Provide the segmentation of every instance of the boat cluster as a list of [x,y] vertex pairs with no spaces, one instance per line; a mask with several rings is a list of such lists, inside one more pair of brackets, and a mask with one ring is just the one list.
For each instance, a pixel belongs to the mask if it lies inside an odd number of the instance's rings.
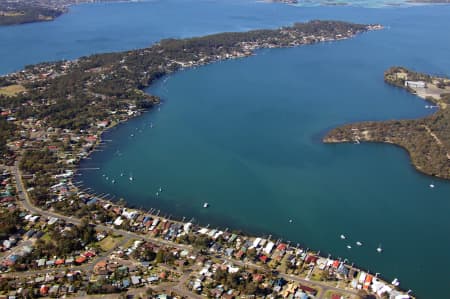
[[[376,251],[379,253],[381,253],[383,250],[381,246],[381,244],[377,247]],[[358,247],[363,246],[363,243],[360,241],[356,241],[355,243]],[[345,235],[341,234],[340,237],[342,240],[346,240],[348,238]],[[348,244],[347,246],[346,244],[347,249],[351,249],[352,247],[352,246]]]

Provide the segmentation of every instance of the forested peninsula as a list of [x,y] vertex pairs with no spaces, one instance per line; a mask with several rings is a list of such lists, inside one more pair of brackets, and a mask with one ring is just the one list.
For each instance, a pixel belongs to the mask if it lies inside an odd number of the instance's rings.
[[21,155],[21,168],[27,173],[34,174],[33,186],[37,186],[31,195],[37,203],[48,198],[49,187],[56,181],[52,178],[66,167],[62,161],[69,161],[75,165],[81,159],[87,156],[99,141],[102,132],[120,122],[125,121],[160,103],[160,98],[145,93],[144,89],[157,79],[180,69],[203,65],[221,60],[245,57],[253,54],[256,49],[265,48],[291,47],[315,43],[349,38],[364,31],[381,29],[381,25],[365,25],[334,21],[312,21],[272,30],[255,30],[247,32],[223,33],[200,37],[181,39],[165,39],[147,48],[115,53],[97,54],[70,61],[60,61],[27,66],[24,70],[0,77],[0,148],[4,162],[11,164]]
[[407,150],[416,169],[428,175],[434,176],[445,179],[450,179],[450,111],[447,107],[450,103],[450,79],[443,77],[425,74],[412,71],[403,67],[392,67],[385,72],[384,79],[386,83],[406,90],[426,100],[425,107],[436,111],[432,115],[416,120],[393,120],[377,122],[364,122],[352,124],[347,124],[332,130],[324,137],[323,142],[330,143],[353,142],[381,142],[394,144],[402,147]]

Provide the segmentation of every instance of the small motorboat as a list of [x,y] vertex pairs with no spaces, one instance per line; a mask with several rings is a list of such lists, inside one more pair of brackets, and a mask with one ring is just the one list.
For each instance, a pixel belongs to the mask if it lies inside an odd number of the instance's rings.
[[378,253],[381,253],[383,250],[381,246],[382,245],[379,245],[376,250],[377,250]]

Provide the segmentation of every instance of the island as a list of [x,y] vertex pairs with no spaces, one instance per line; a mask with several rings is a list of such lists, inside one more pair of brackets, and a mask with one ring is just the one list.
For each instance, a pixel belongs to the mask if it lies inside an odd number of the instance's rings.
[[298,2],[298,0],[268,0],[268,2],[278,3],[291,4],[297,4]]
[[324,143],[333,143],[350,142],[354,143],[367,142],[383,142],[397,145],[407,150],[411,158],[412,163],[416,169],[428,175],[450,180],[450,112],[448,108],[450,101],[450,79],[439,76],[433,76],[413,71],[403,67],[392,67],[385,72],[384,79],[386,83],[403,89],[425,100],[425,108],[435,111],[432,115],[416,120],[393,120],[377,122],[364,122],[344,125],[329,131],[323,139]]
[[[191,219],[175,219],[156,209],[143,210],[127,206],[124,199],[112,201],[105,195],[94,194],[77,183],[75,177],[79,163],[103,143],[102,132],[161,104],[163,100],[143,92],[145,88],[161,77],[181,69],[199,66],[221,60],[247,57],[262,48],[292,47],[349,38],[366,31],[381,29],[381,25],[366,25],[332,21],[311,21],[277,29],[215,34],[203,37],[183,39],[166,39],[148,48],[115,53],[96,54],[71,61],[60,61],[28,66],[23,70],[0,77],[0,180],[0,246],[5,253],[0,257],[0,295],[27,297],[42,296],[58,297],[75,295],[118,294],[147,298],[288,298],[373,298],[373,294],[395,298],[414,298],[400,289],[398,278],[391,282],[360,269],[346,259],[336,258],[273,236],[253,236],[231,229],[211,228]],[[373,254],[383,252],[380,246]],[[209,208],[207,202],[201,208]],[[355,246],[364,245],[358,241]]]
[[5,25],[12,25],[36,22],[51,21],[64,13],[66,13],[71,5],[84,3],[120,1],[122,0],[0,0],[0,26]]

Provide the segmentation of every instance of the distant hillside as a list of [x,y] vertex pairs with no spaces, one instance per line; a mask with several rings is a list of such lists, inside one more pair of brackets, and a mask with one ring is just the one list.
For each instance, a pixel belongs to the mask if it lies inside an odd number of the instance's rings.
[[91,2],[118,1],[120,0],[0,0],[0,26],[20,24],[46,21],[50,21],[68,11],[68,6],[75,4]]

